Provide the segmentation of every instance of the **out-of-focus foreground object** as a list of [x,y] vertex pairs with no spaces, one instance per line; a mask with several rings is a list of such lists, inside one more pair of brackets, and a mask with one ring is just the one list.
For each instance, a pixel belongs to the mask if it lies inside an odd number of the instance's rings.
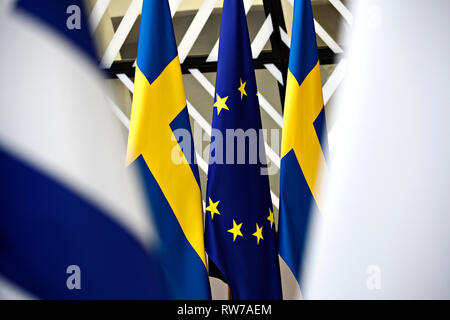
[[[0,1],[0,42],[5,45],[0,53],[0,268],[2,298],[8,298],[9,292],[24,293],[26,297],[62,299],[91,298],[165,298],[170,297],[164,286],[164,277],[159,265],[152,257],[152,249],[156,241],[142,187],[134,170],[124,168],[125,145],[119,126],[105,98],[103,81],[89,34],[89,28],[83,14],[82,2],[77,0],[29,1]],[[5,283],[19,289],[11,291],[4,287]]]
[[352,11],[355,15],[347,78],[343,84],[345,92],[339,104],[338,131],[331,169],[332,178],[328,187],[321,217],[315,221],[308,253],[305,275],[304,297],[308,299],[322,298],[341,299],[383,299],[450,298],[450,157],[450,147],[447,140],[450,136],[449,79],[450,62],[448,58],[450,47],[448,39],[450,3],[446,0],[425,2],[421,1],[406,1],[375,0],[371,1],[358,1]]

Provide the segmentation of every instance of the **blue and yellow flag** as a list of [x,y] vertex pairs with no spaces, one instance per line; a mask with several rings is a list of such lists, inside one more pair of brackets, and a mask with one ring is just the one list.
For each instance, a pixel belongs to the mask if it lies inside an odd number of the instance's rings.
[[325,153],[327,146],[327,141],[325,133],[326,123],[317,46],[311,4],[310,0],[296,0],[294,6],[294,14],[284,113],[281,151],[279,245],[280,254],[291,270],[300,284],[301,267],[310,213],[316,208],[320,210],[321,204],[319,185],[319,173],[326,176]]
[[219,271],[225,282],[229,285],[233,299],[282,299],[279,265],[275,237],[275,229],[268,177],[265,173],[265,152],[262,137],[259,133],[262,125],[258,101],[255,76],[247,25],[242,0],[228,0],[224,2],[221,24],[219,52],[212,125],[213,129],[212,134],[207,189],[207,198],[205,223],[206,227],[205,241],[212,268]]
[[[192,145],[189,152],[184,152],[179,144],[180,138],[174,133],[182,128],[186,132],[191,133],[182,76],[169,7],[167,0],[145,0],[143,5],[138,48],[136,72],[127,155],[127,164],[136,164],[142,168],[153,216],[160,238],[160,256],[168,279],[177,299],[210,299],[210,293],[205,256],[203,230],[203,219],[199,178]],[[178,161],[180,156],[183,161]]]

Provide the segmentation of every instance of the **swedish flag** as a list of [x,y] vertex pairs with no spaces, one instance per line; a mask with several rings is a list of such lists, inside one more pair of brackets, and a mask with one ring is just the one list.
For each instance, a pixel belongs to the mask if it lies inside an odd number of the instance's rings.
[[[191,132],[181,71],[169,7],[167,0],[145,0],[143,5],[138,48],[135,82],[127,155],[127,164],[141,166],[155,223],[158,229],[160,240],[160,256],[171,288],[175,294],[175,298],[190,299],[210,299],[210,292],[206,266],[203,232],[203,219],[198,169],[193,158],[195,154],[184,152],[180,146],[181,138],[174,133],[179,129]],[[174,161],[174,155],[181,156],[183,161]]]
[[[247,25],[242,0],[228,0],[224,1],[220,34],[219,52],[212,125],[213,129],[212,134],[207,188],[206,227],[205,239],[207,252],[211,262],[210,268],[218,270],[225,281],[229,285],[233,299],[281,299],[281,286],[278,256],[276,248],[275,231],[268,176],[263,174],[266,162],[263,139],[251,140],[261,127],[261,121],[253,63]],[[238,137],[242,138],[245,135],[245,146],[238,147]],[[263,156],[254,161],[255,153]],[[236,134],[230,139],[230,133]]]
[[279,241],[279,250],[281,256],[290,268],[296,278],[300,282],[301,265],[310,213],[316,208],[320,210],[321,206],[321,199],[319,187],[319,174],[326,176],[327,170],[325,163],[325,151],[327,147],[327,140],[324,134],[326,125],[322,93],[320,70],[311,4],[310,0],[296,0],[294,6],[294,14],[292,36],[283,123],[281,155]]

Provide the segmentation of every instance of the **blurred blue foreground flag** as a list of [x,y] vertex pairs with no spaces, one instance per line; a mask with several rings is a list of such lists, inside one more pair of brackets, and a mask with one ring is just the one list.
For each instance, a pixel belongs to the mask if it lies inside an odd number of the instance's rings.
[[293,28],[288,71],[282,135],[280,185],[279,251],[281,256],[289,267],[300,284],[301,280],[301,268],[310,217],[310,213],[321,208],[319,181],[320,175],[326,175],[325,157],[327,146],[325,112],[323,102],[320,69],[311,4],[310,0],[296,0],[294,6]]
[[152,244],[157,242],[138,175],[135,171],[124,166],[125,145],[120,128],[104,96],[103,79],[97,67],[97,62],[83,10],[82,1],[74,0],[23,1],[0,1],[0,42],[8,45],[0,53],[0,86],[2,91],[0,101],[0,294],[7,294],[4,284],[34,298],[66,299],[169,298],[161,268],[152,256]]
[[[233,299],[282,299],[278,255],[276,248],[275,231],[268,176],[264,174],[267,170],[262,135],[258,138],[258,132],[261,128],[261,121],[253,63],[247,25],[242,0],[228,0],[224,2],[221,24],[219,53],[212,127],[213,127],[207,189],[206,220],[206,249],[211,263],[211,274],[219,273],[230,287]],[[225,135],[231,131],[235,136],[227,140],[225,146]],[[246,147],[240,146],[243,141]],[[244,137],[244,132],[249,134]]]

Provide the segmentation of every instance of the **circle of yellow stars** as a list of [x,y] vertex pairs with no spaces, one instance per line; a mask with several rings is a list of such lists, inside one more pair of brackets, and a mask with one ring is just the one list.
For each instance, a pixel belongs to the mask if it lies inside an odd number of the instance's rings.
[[[213,106],[214,107],[216,107],[217,113],[218,116],[222,110],[229,110],[229,108],[227,104],[226,103],[229,97],[230,96],[226,96],[222,98],[217,92],[216,95],[216,100]],[[244,96],[248,96],[245,88],[247,82],[243,82],[241,77],[240,79],[240,85],[237,89],[240,93],[241,101],[242,101]],[[258,95],[258,93],[255,94]]]
[[[216,108],[218,116],[222,110],[230,110],[226,103],[229,97],[230,96],[221,97],[216,92],[216,100],[214,104]],[[243,237],[241,229],[244,223],[242,222],[238,224],[233,218],[233,227],[226,231],[233,235],[233,242],[235,242],[238,236]],[[218,208],[220,201],[215,202],[209,197],[208,199],[209,203],[205,210],[211,212],[211,219],[213,220],[215,214],[220,215]],[[256,231],[252,235],[256,237],[257,245],[259,245],[260,240],[264,240],[262,233],[263,231],[263,226],[259,226],[256,222]],[[247,97],[247,93],[245,89],[246,83],[242,81],[242,78],[240,78],[240,85],[237,89],[240,93],[241,101],[245,95]],[[269,215],[266,219],[270,222],[270,228],[272,229],[275,221],[273,212],[271,208],[269,208]],[[255,94],[258,95],[258,93]]]
[[[238,224],[233,218],[233,227],[226,231],[233,235],[233,242],[235,242],[238,236],[243,237],[241,229],[244,223],[242,222]],[[219,200],[215,202],[209,197],[208,199],[209,203],[207,207],[206,206],[206,211],[209,211],[211,214],[211,219],[213,220],[215,214],[220,215],[218,208],[220,202]],[[259,245],[260,240],[265,240],[262,234],[263,230],[263,226],[259,226],[256,222],[256,231],[252,235],[256,237],[257,245]],[[272,230],[274,223],[274,216],[273,212],[271,208],[269,208],[269,215],[266,219],[270,222],[270,227]]]

